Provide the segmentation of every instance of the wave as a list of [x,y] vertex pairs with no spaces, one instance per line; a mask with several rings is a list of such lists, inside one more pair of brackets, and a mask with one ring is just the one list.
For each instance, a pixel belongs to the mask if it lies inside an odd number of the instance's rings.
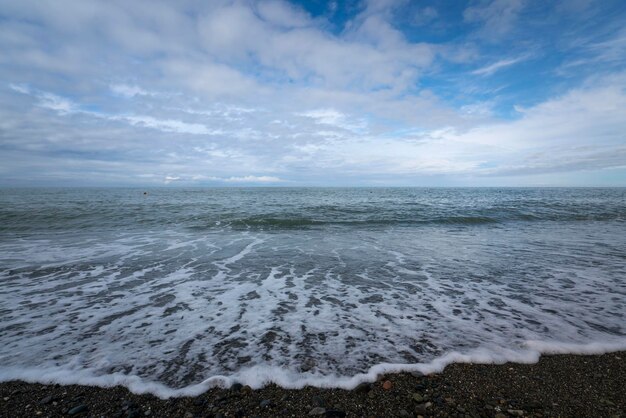
[[501,222],[495,218],[476,216],[451,216],[431,219],[404,219],[400,218],[396,219],[376,218],[357,220],[324,220],[308,218],[288,218],[266,217],[255,217],[238,219],[227,223],[232,227],[239,228],[243,227],[291,228],[298,228],[331,225],[344,226],[409,225],[436,224],[461,224],[472,225],[497,223]]
[[592,221],[622,221],[620,216],[607,215],[597,216],[587,215],[557,216],[559,217],[527,214],[516,214],[503,216],[475,215],[460,215],[425,217],[414,217],[404,216],[387,218],[383,217],[375,217],[359,219],[342,219],[338,218],[330,219],[325,218],[277,216],[273,215],[246,217],[228,220],[224,219],[207,221],[200,223],[195,222],[187,227],[192,230],[202,230],[229,227],[233,229],[251,229],[256,230],[271,229],[308,229],[332,226],[342,227],[370,227],[405,226],[410,227],[434,225],[448,225],[473,226],[503,224],[510,222],[539,222],[552,221],[569,222]]
[[451,351],[426,363],[408,364],[380,363],[369,368],[367,372],[350,376],[326,375],[319,373],[298,373],[283,368],[259,366],[246,368],[229,376],[219,375],[210,377],[201,382],[181,388],[171,388],[161,383],[147,380],[135,375],[127,375],[120,373],[100,375],[91,370],[54,366],[46,368],[0,367],[0,382],[20,380],[32,383],[69,385],[73,384],[104,387],[124,386],[136,394],[152,394],[163,399],[174,397],[197,396],[214,387],[228,388],[236,382],[258,389],[270,384],[274,384],[289,389],[300,389],[308,386],[352,390],[362,382],[374,382],[379,376],[391,373],[414,372],[425,374],[440,373],[446,366],[455,363],[492,364],[503,364],[509,362],[528,364],[536,363],[542,355],[563,354],[586,355],[598,355],[626,350],[626,338],[614,342],[570,343],[530,340],[517,349],[499,348],[494,349],[478,348],[466,353]]
[[0,232],[14,232],[25,233],[35,231],[67,232],[74,231],[131,229],[138,230],[157,228],[196,230],[200,231],[227,228],[236,230],[247,229],[259,230],[286,229],[307,229],[327,227],[368,227],[450,225],[473,226],[519,223],[556,222],[563,223],[600,222],[626,222],[626,213],[622,210],[608,211],[572,210],[557,212],[546,210],[494,209],[464,210],[433,208],[416,211],[386,208],[356,209],[348,208],[319,211],[310,207],[272,212],[257,212],[250,210],[235,212],[213,210],[205,211],[187,208],[169,209],[155,208],[148,210],[132,207],[120,207],[115,210],[109,209],[77,210],[63,210],[57,209],[48,211],[23,209],[4,210],[0,208]]

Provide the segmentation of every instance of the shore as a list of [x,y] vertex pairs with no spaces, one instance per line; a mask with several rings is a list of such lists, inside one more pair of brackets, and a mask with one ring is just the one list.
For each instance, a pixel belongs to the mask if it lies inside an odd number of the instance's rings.
[[510,363],[501,365],[451,364],[441,373],[424,376],[405,373],[381,376],[377,382],[361,385],[354,390],[308,388],[289,390],[273,385],[257,390],[238,384],[229,389],[214,388],[197,397],[175,398],[163,400],[151,395],[135,395],[122,387],[104,388],[74,385],[44,385],[15,381],[0,383],[0,417],[57,417],[61,416],[94,417],[250,417],[317,417],[412,417],[425,416],[484,417],[530,416],[626,417],[626,351],[601,355],[557,355],[543,356],[538,363],[529,365]]

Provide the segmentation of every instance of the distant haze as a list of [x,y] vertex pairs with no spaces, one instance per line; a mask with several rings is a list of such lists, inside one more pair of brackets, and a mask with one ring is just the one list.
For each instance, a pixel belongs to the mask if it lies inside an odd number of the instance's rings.
[[565,0],[541,2],[525,0],[430,1],[357,0],[343,1],[184,1],[0,0],[0,186],[598,186],[626,186],[626,3],[622,0]]

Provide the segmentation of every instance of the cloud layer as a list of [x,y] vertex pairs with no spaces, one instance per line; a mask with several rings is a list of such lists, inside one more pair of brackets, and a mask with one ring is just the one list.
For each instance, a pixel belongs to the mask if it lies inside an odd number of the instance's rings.
[[474,1],[463,4],[369,1],[320,7],[278,0],[193,2],[60,0],[53,2],[0,0],[0,81],[0,185],[405,185],[626,185],[626,42],[620,23],[626,15],[619,1],[585,2],[574,8],[571,1],[540,6],[524,1]]

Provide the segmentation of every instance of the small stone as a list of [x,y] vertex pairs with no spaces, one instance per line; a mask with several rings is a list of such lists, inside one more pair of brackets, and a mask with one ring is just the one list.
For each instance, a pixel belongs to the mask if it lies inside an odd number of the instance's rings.
[[505,415],[501,413],[496,413],[494,417],[495,418],[507,418],[506,415]]
[[326,410],[325,415],[326,418],[342,418],[346,417],[346,413],[344,411],[338,410]]
[[515,416],[520,417],[524,416],[524,412],[525,411],[521,410],[508,409],[507,412],[511,415]]
[[309,411],[308,415],[312,416],[325,414],[326,412],[325,408],[321,407],[315,407]]
[[253,390],[252,389],[249,385],[245,385],[241,390],[242,393],[248,394],[252,393]]
[[141,414],[139,410],[137,409],[133,409],[128,411],[126,418],[139,418]]
[[272,404],[271,400],[267,399],[265,399],[261,401],[259,405],[260,405],[261,408],[267,408],[271,406]]
[[528,402],[527,402],[522,405],[523,409],[529,410],[542,409],[542,405],[540,402],[536,401],[530,401]]
[[5,401],[7,401],[11,398],[7,397],[4,397],[3,400]]
[[312,405],[315,407],[325,407],[326,405],[325,401],[321,397],[315,396],[312,399]]
[[423,401],[423,397],[422,395],[418,393],[414,393],[412,396],[412,399],[416,402],[421,403]]
[[411,414],[407,411],[403,409],[402,408],[399,412],[399,416],[404,418],[408,418],[411,417]]
[[420,404],[416,405],[415,409],[416,413],[422,415],[426,414],[427,411],[425,410],[427,409],[425,404],[421,403],[423,404]]
[[149,409],[145,411],[144,414],[146,416],[150,416],[151,414],[151,410]]
[[382,386],[384,390],[390,390],[393,386],[392,382],[388,380],[384,381]]
[[125,400],[123,403],[123,409],[126,410],[130,410],[138,408],[138,405],[133,401],[129,400]]
[[356,386],[354,390],[357,393],[369,393],[372,388],[370,383],[364,382]]
[[431,408],[433,404],[431,403],[433,402],[427,402],[424,404],[426,408]]
[[184,418],[192,418],[194,417],[193,413],[189,412],[186,412],[184,416]]
[[415,371],[411,372],[411,374],[413,377],[422,377],[425,375],[422,372],[418,371]]
[[39,401],[39,404],[44,405],[46,405],[52,402],[53,398],[52,396],[48,396]]
[[240,392],[242,390],[243,386],[241,383],[235,383],[229,388],[233,391],[236,392]]
[[599,403],[604,405],[612,407],[616,405],[611,401],[603,398],[604,399],[600,399]]
[[68,411],[68,415],[77,415],[81,413],[85,412],[89,409],[88,408],[86,405],[82,404],[73,408]]

